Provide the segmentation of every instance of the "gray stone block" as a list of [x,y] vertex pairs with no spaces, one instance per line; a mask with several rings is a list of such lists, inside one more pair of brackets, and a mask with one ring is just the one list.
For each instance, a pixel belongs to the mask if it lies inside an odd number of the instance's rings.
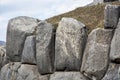
[[116,64],[110,63],[109,67],[103,79],[101,80],[120,80],[119,68],[120,66],[119,64]]
[[119,22],[116,29],[115,30],[115,31],[111,44],[110,56],[110,60],[117,63],[120,63],[120,20],[119,18]]
[[85,44],[87,36],[87,31],[86,33],[85,25],[82,23],[72,18],[62,18],[62,19],[59,23],[59,25],[56,32],[56,36],[55,51],[55,66],[57,71],[79,71],[80,69],[81,64],[82,60],[82,57]]
[[1,70],[0,76],[0,80],[49,80],[49,75],[40,75],[36,66],[34,65],[22,64],[18,62],[14,62],[16,63],[10,63],[5,65]]
[[54,52],[55,48],[55,44],[53,43],[55,43],[54,36],[54,28],[51,24],[46,22],[47,21],[41,21],[38,26],[37,28],[36,37],[36,58],[38,69],[40,73],[40,74],[44,74],[53,73],[54,71],[54,57],[55,53]]
[[35,19],[30,17],[20,16],[22,17],[17,17],[10,20],[8,25],[7,34],[6,50],[6,54],[9,58],[10,60],[14,62],[14,61],[18,62],[21,61],[22,51],[23,53],[23,48],[26,37],[34,34],[36,26],[38,25],[37,23],[37,19]]
[[34,36],[28,36],[25,41],[24,48],[22,53],[22,57],[21,62],[23,63],[32,64],[36,64],[36,39],[35,41],[36,37]]
[[109,5],[106,5],[104,13],[104,28],[109,28],[113,29],[116,28],[118,23],[120,10],[119,9],[120,7],[117,5],[113,5],[107,4]]
[[96,78],[96,80],[101,80],[102,76],[103,77],[107,70],[109,62],[109,55],[110,45],[113,33],[113,31],[108,29],[102,29],[98,28],[94,30],[89,34],[85,50],[83,57],[82,65],[81,68],[81,72],[85,74],[89,77],[94,78]]
[[84,76],[84,75],[79,72],[56,72],[50,76],[50,80],[91,80],[87,78]]

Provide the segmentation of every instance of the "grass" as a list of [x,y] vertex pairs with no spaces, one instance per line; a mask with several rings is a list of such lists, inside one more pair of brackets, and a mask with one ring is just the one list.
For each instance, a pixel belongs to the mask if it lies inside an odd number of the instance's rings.
[[[104,27],[104,9],[106,4],[100,4],[91,6],[80,7],[72,11],[65,13],[64,13],[60,15],[55,16],[47,19],[47,21],[51,23],[56,27],[58,26],[58,24],[62,17],[71,17],[76,19],[80,21],[85,24],[88,30],[88,32],[90,32],[94,29],[99,27],[102,28]],[[109,4],[113,4],[120,5],[120,2],[113,2],[111,3]]]

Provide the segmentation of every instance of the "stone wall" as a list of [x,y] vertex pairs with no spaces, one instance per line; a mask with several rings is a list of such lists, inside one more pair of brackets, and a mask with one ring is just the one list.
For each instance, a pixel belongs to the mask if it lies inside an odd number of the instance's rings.
[[120,11],[119,13],[120,6],[112,5],[107,5],[105,8],[105,13],[104,28],[100,28],[94,29],[88,36],[87,34],[87,30],[85,25],[75,19],[66,17],[62,18],[58,25],[58,28],[53,27],[52,24],[48,23],[49,22],[39,20],[34,18],[22,16],[11,19],[8,24],[7,35],[7,41],[6,50],[2,47],[0,47],[0,80],[120,80],[120,34],[120,21],[119,17]]

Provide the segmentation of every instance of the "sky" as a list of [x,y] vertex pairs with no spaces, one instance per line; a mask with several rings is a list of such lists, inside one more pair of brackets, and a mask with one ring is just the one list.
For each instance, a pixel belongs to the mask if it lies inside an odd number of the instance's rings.
[[12,18],[19,16],[27,16],[37,18],[41,20],[43,20],[53,16],[58,15],[62,13],[63,13],[73,10],[78,7],[84,6],[94,1],[92,0],[0,0],[0,41],[6,41],[6,37],[7,27],[8,21]]

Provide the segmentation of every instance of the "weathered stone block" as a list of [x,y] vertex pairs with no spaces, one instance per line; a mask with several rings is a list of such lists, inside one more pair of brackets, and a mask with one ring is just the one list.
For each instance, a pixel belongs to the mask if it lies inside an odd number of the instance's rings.
[[106,5],[104,13],[104,27],[107,28],[112,28],[113,29],[117,27],[118,22],[119,18],[119,12],[120,14],[119,10],[120,12],[119,8],[120,8],[118,5]]
[[94,30],[89,34],[85,50],[83,58],[82,66],[81,68],[81,72],[88,76],[92,78],[96,78],[96,80],[101,80],[101,79],[104,75],[107,70],[108,65],[109,61],[109,53],[110,45],[113,33],[113,31],[108,29],[102,29],[98,28]]
[[120,20],[119,18],[119,22],[116,29],[115,30],[115,31],[111,44],[110,56],[110,60],[117,63],[120,63]]
[[50,76],[50,80],[90,80],[84,76],[82,76],[84,75],[79,72],[56,72]]
[[38,26],[37,28],[36,37],[36,58],[39,72],[42,74],[53,73],[54,69],[54,57],[55,53],[54,52],[55,46],[54,42],[55,44],[54,35],[54,28],[51,24],[46,22],[47,21],[41,21]]
[[40,75],[36,66],[34,65],[22,64],[18,62],[14,63],[10,63],[4,66],[1,70],[0,76],[0,80],[49,80],[49,75]]
[[6,64],[6,49],[2,46],[0,46],[0,70],[1,68],[4,64]]
[[22,53],[22,57],[21,62],[24,63],[32,64],[36,64],[36,39],[35,41],[36,37],[34,36],[28,36],[25,41],[24,48]]
[[37,23],[37,19],[35,19],[30,17],[20,16],[22,17],[17,17],[10,20],[8,26],[7,33],[7,37],[6,50],[6,54],[9,58],[11,61],[17,61],[15,62],[21,61],[21,58],[24,44],[26,37],[34,34],[36,26],[38,25]]
[[119,68],[120,66],[119,64],[116,64],[110,63],[109,67],[103,79],[101,80],[120,80]]
[[62,18],[62,19],[59,23],[59,25],[56,32],[56,37],[55,52],[55,66],[57,71],[65,71],[63,70],[72,71],[79,71],[80,69],[81,64],[82,60],[81,61],[82,57],[84,48],[87,36],[86,29],[84,24],[72,18]]

